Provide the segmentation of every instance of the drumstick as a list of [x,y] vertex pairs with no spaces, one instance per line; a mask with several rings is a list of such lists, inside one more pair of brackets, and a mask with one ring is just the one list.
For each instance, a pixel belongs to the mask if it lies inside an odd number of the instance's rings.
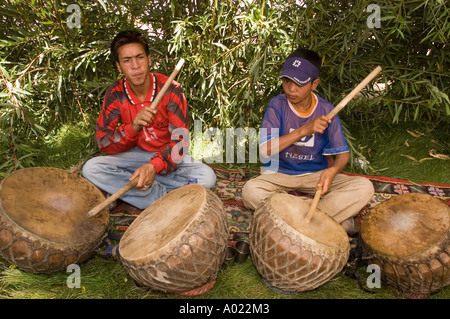
[[315,195],[312,202],[305,219],[306,224],[307,223],[309,223],[315,211],[321,195],[322,193],[322,186],[319,186],[316,191]]
[[[132,188],[136,186],[139,178],[135,178],[135,179],[131,181],[108,198],[106,200],[99,204],[88,212],[88,216],[93,217],[115,200],[128,191]],[[163,97],[165,93],[180,70],[183,65],[185,61],[183,58],[181,58],[163,86],[155,98],[150,107],[155,110]]]
[[[348,102],[352,99],[372,80],[380,73],[382,69],[381,66],[378,66],[362,81],[342,100],[332,111],[328,113],[327,118],[331,119],[341,110],[343,109]],[[306,217],[305,223],[309,223],[313,215],[319,200],[322,193],[322,186],[319,186],[317,190]]]
[[132,188],[136,186],[139,180],[139,177],[137,177],[131,181],[117,191],[105,200],[93,208],[88,212],[88,217],[93,217],[110,204]]
[[155,98],[150,107],[154,110],[156,109],[164,94],[168,88],[172,83],[172,82],[180,70],[183,65],[185,61],[183,58],[181,58],[174,69],[172,73],[164,84],[160,91]]
[[339,111],[343,109],[345,105],[359,93],[366,85],[380,73],[382,69],[381,66],[377,66],[371,73],[352,90],[339,104],[335,106],[335,108],[326,116],[330,119],[332,119]]

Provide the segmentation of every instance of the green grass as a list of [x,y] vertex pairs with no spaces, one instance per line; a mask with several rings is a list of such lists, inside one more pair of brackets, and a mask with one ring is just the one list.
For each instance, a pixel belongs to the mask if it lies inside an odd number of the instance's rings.
[[[389,288],[383,289],[373,288],[373,294],[363,292],[359,287],[357,281],[344,274],[339,274],[326,284],[312,291],[294,295],[286,295],[273,291],[263,284],[260,276],[250,259],[241,264],[234,264],[220,270],[214,286],[207,293],[192,297],[182,296],[166,293],[153,291],[136,286],[133,281],[128,275],[120,263],[106,260],[101,257],[95,257],[83,265],[81,269],[81,288],[69,288],[66,283],[70,273],[46,274],[30,274],[17,269],[5,268],[1,274],[1,298],[24,299],[154,299],[168,298],[183,299],[322,299],[333,298],[343,299],[402,298],[397,293]],[[447,293],[447,297],[450,292],[443,291],[439,293],[443,296]]]
[[360,173],[409,180],[413,182],[428,182],[446,184],[450,184],[450,124],[435,125],[431,123],[418,124],[414,123],[403,123],[403,124],[379,126],[375,128],[359,127],[353,127],[349,130],[355,140],[350,141],[354,146],[370,164],[369,168],[362,169],[357,163],[353,163],[353,168],[349,166],[345,170]]
[[[121,264],[101,257],[95,257],[81,266],[81,279],[80,288],[69,288],[66,281],[71,273],[45,274],[30,274],[17,269],[5,268],[1,273],[0,298],[6,299],[275,299],[404,299],[402,295],[394,289],[383,284],[381,288],[367,288],[366,281],[369,275],[364,267],[359,267],[357,271],[364,288],[371,292],[364,292],[359,286],[357,280],[348,275],[349,269],[340,273],[327,283],[314,290],[293,295],[282,294],[274,291],[264,285],[259,274],[250,259],[241,264],[235,264],[220,269],[214,286],[206,293],[193,297],[177,295],[149,290],[136,285],[126,272]],[[446,287],[428,298],[433,299],[450,299],[450,287]]]
[[[189,297],[148,290],[137,286],[126,272],[123,266],[114,259],[95,256],[81,266],[81,288],[69,288],[66,283],[70,273],[46,274],[30,274],[16,269],[4,260],[0,259],[0,298],[5,299],[189,299],[348,299],[403,299],[404,297],[394,289],[383,284],[381,288],[373,288],[370,293],[363,291],[352,276],[352,267],[347,267],[329,282],[312,291],[291,295],[280,294],[266,287],[250,259],[242,264],[236,264],[220,270],[215,284],[211,290],[199,296]],[[363,127],[353,127],[349,129],[354,138],[351,142],[359,152],[359,156],[370,162],[370,166],[363,169],[355,165],[347,167],[346,171],[365,174],[386,176],[418,182],[449,183],[450,160],[435,158],[419,161],[430,156],[429,151],[433,149],[439,154],[450,155],[449,126],[438,127],[428,123],[417,127],[413,124],[389,125],[372,129]],[[53,142],[45,146],[50,155],[42,162],[49,166],[68,168],[79,163],[83,158],[80,145],[89,140],[84,131],[70,130],[71,134],[59,134]],[[429,297],[429,299],[450,299],[450,285]],[[369,275],[363,265],[356,269],[364,286]],[[61,163],[61,153],[65,159]],[[73,151],[75,156],[69,156]]]

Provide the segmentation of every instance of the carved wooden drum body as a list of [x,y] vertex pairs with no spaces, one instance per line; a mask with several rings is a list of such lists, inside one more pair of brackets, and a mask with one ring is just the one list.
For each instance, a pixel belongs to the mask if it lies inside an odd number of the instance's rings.
[[132,278],[140,285],[156,290],[176,293],[180,293],[192,290],[214,281],[223,262],[228,240],[228,231],[226,215],[221,200],[211,191],[198,184],[191,184],[174,190],[163,196],[142,212],[133,222],[123,236],[119,244],[119,251],[123,265]]
[[305,217],[309,208],[310,204],[295,196],[283,193],[276,193],[265,200],[265,204],[255,211],[250,234],[250,251],[253,262],[261,275],[271,286],[286,292],[300,292],[314,289],[327,282],[343,269],[348,259],[350,250],[349,239],[344,229],[330,217],[317,208],[310,223],[305,223]]
[[430,294],[450,284],[450,208],[440,200],[430,195],[417,193],[399,195],[383,202],[374,207],[365,218],[361,226],[361,236],[364,249],[372,256],[370,262],[380,266],[382,278],[385,282],[404,293],[419,294]]
[[22,270],[34,273],[49,273],[65,271],[69,264],[79,264],[90,257],[106,236],[109,224],[109,212],[105,209],[92,219],[87,216],[87,211],[106,199],[99,189],[79,175],[55,168],[39,167],[18,170],[4,179],[0,185],[0,252],[2,257]]

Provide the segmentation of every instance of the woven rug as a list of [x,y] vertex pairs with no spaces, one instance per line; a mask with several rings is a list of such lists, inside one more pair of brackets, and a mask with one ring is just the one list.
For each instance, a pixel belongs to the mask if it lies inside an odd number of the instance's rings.
[[[212,167],[216,173],[217,177],[217,184],[213,190],[223,202],[225,211],[227,215],[230,234],[229,240],[229,244],[233,245],[237,240],[248,237],[250,226],[252,221],[253,211],[244,207],[242,200],[242,189],[246,182],[260,173],[255,170],[228,170],[217,167]],[[385,177],[360,175],[370,179],[374,185],[375,193],[369,203],[354,217],[356,226],[356,231],[358,232],[365,215],[375,206],[381,202],[398,195],[408,193],[425,193],[437,197],[450,206],[450,184],[422,183]],[[117,253],[117,247],[121,237],[128,227],[133,221],[142,211],[122,202],[120,205],[110,212],[111,224],[111,232],[105,243],[98,251],[99,254],[105,256],[115,256]],[[292,192],[292,195],[307,196],[298,192]]]

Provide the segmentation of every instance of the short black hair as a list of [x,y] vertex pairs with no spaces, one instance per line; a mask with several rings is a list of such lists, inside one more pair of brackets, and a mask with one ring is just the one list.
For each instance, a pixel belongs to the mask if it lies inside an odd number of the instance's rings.
[[143,34],[138,31],[132,30],[128,30],[124,31],[120,31],[115,37],[112,42],[110,47],[111,53],[115,62],[119,62],[118,52],[118,48],[126,44],[133,43],[138,43],[142,45],[144,49],[147,56],[149,55],[149,46],[147,40]]
[[320,56],[314,51],[300,47],[299,47],[289,55],[287,59],[294,57],[304,58],[305,59],[312,63],[312,64],[318,68],[319,73],[322,65],[322,60]]

